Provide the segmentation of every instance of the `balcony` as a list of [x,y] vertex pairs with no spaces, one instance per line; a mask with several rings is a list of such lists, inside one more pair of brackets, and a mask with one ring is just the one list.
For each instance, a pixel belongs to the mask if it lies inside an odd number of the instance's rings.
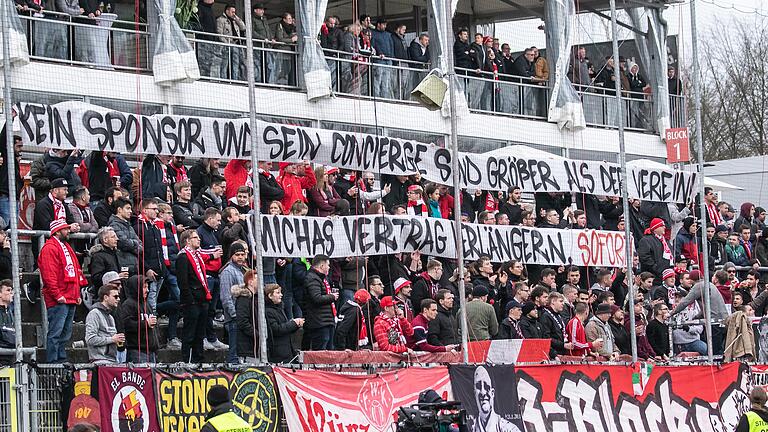
[[[31,58],[35,61],[151,75],[151,35],[144,24],[114,20],[111,26],[95,26],[86,19],[48,11],[45,17],[21,16],[26,32]],[[333,89],[336,94],[371,100],[412,104],[410,93],[429,71],[429,64],[409,61],[372,58],[338,51],[326,50],[326,59],[332,74]],[[458,69],[471,112],[487,115],[539,120],[547,120],[550,87],[530,82],[529,78],[486,72],[468,71]],[[187,30],[186,36],[197,53],[203,81],[245,86],[245,39],[231,38],[238,43],[226,43],[204,39],[207,34]],[[258,86],[294,92],[301,92],[297,47],[273,42],[254,41],[255,78]],[[604,128],[617,128],[616,113],[619,101],[612,95],[612,90],[599,87],[586,87],[577,89],[581,97],[588,126]],[[654,101],[652,96],[640,93],[623,92],[621,100],[626,130],[657,134],[652,117]],[[669,95],[672,127],[685,126],[685,100],[679,96]],[[101,43],[107,48],[89,46]],[[242,66],[233,68],[233,63]]]

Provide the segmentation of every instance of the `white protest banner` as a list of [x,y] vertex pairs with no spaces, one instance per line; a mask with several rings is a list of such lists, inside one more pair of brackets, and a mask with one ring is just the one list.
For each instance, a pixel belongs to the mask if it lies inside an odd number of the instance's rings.
[[[334,258],[391,254],[418,250],[425,255],[455,258],[454,227],[452,220],[414,216],[369,215],[325,218],[262,215],[262,245],[264,256],[273,257],[310,257],[321,254]],[[625,267],[624,250],[624,236],[622,232],[610,231],[532,228],[519,226],[501,226],[464,223],[462,235],[465,260],[474,260],[484,255],[489,256],[493,262],[507,262],[514,259],[526,264]]]
[[[64,102],[54,105],[19,103],[14,106],[21,129],[20,134],[25,145],[68,149],[99,150],[122,153],[142,153],[230,159],[251,159],[249,119],[221,119],[205,117],[163,115],[146,116],[120,112],[80,102]],[[419,173],[426,179],[442,184],[450,184],[452,178],[451,151],[430,144],[375,135],[270,123],[259,121],[257,125],[258,143],[257,156],[259,160],[275,162],[297,162],[308,160],[314,163],[387,175],[405,175]],[[480,154],[458,153],[462,188],[503,191],[517,185],[525,192],[572,192],[608,196],[621,195],[620,169],[617,164],[608,162],[571,160],[524,146],[509,146],[503,151]],[[696,173],[676,170],[641,160],[628,163],[630,197],[648,201],[689,203],[695,195]]]

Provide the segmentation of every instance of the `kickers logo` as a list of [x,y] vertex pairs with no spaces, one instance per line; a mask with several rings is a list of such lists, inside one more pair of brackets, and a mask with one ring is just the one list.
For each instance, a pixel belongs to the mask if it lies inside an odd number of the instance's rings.
[[385,430],[392,421],[389,415],[393,410],[393,403],[394,397],[388,383],[383,379],[379,377],[367,379],[358,394],[357,400],[361,410],[365,416],[377,430]]

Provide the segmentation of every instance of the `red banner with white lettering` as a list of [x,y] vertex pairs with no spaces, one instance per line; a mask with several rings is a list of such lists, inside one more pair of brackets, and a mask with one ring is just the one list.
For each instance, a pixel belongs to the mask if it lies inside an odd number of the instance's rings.
[[367,432],[383,432],[392,430],[398,408],[416,403],[420,392],[427,389],[433,389],[446,400],[451,400],[451,392],[448,369],[443,366],[430,368],[411,368],[372,375],[351,375],[338,373],[317,371],[295,371],[283,368],[274,368],[275,378],[280,394],[289,432],[327,432],[344,431]]

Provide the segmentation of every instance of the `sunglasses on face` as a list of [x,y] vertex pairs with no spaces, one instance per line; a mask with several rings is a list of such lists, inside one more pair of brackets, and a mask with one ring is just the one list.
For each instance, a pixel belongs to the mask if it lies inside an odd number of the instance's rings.
[[492,387],[490,383],[484,382],[479,382],[475,384],[475,386],[476,390],[488,392],[488,391],[492,390]]

